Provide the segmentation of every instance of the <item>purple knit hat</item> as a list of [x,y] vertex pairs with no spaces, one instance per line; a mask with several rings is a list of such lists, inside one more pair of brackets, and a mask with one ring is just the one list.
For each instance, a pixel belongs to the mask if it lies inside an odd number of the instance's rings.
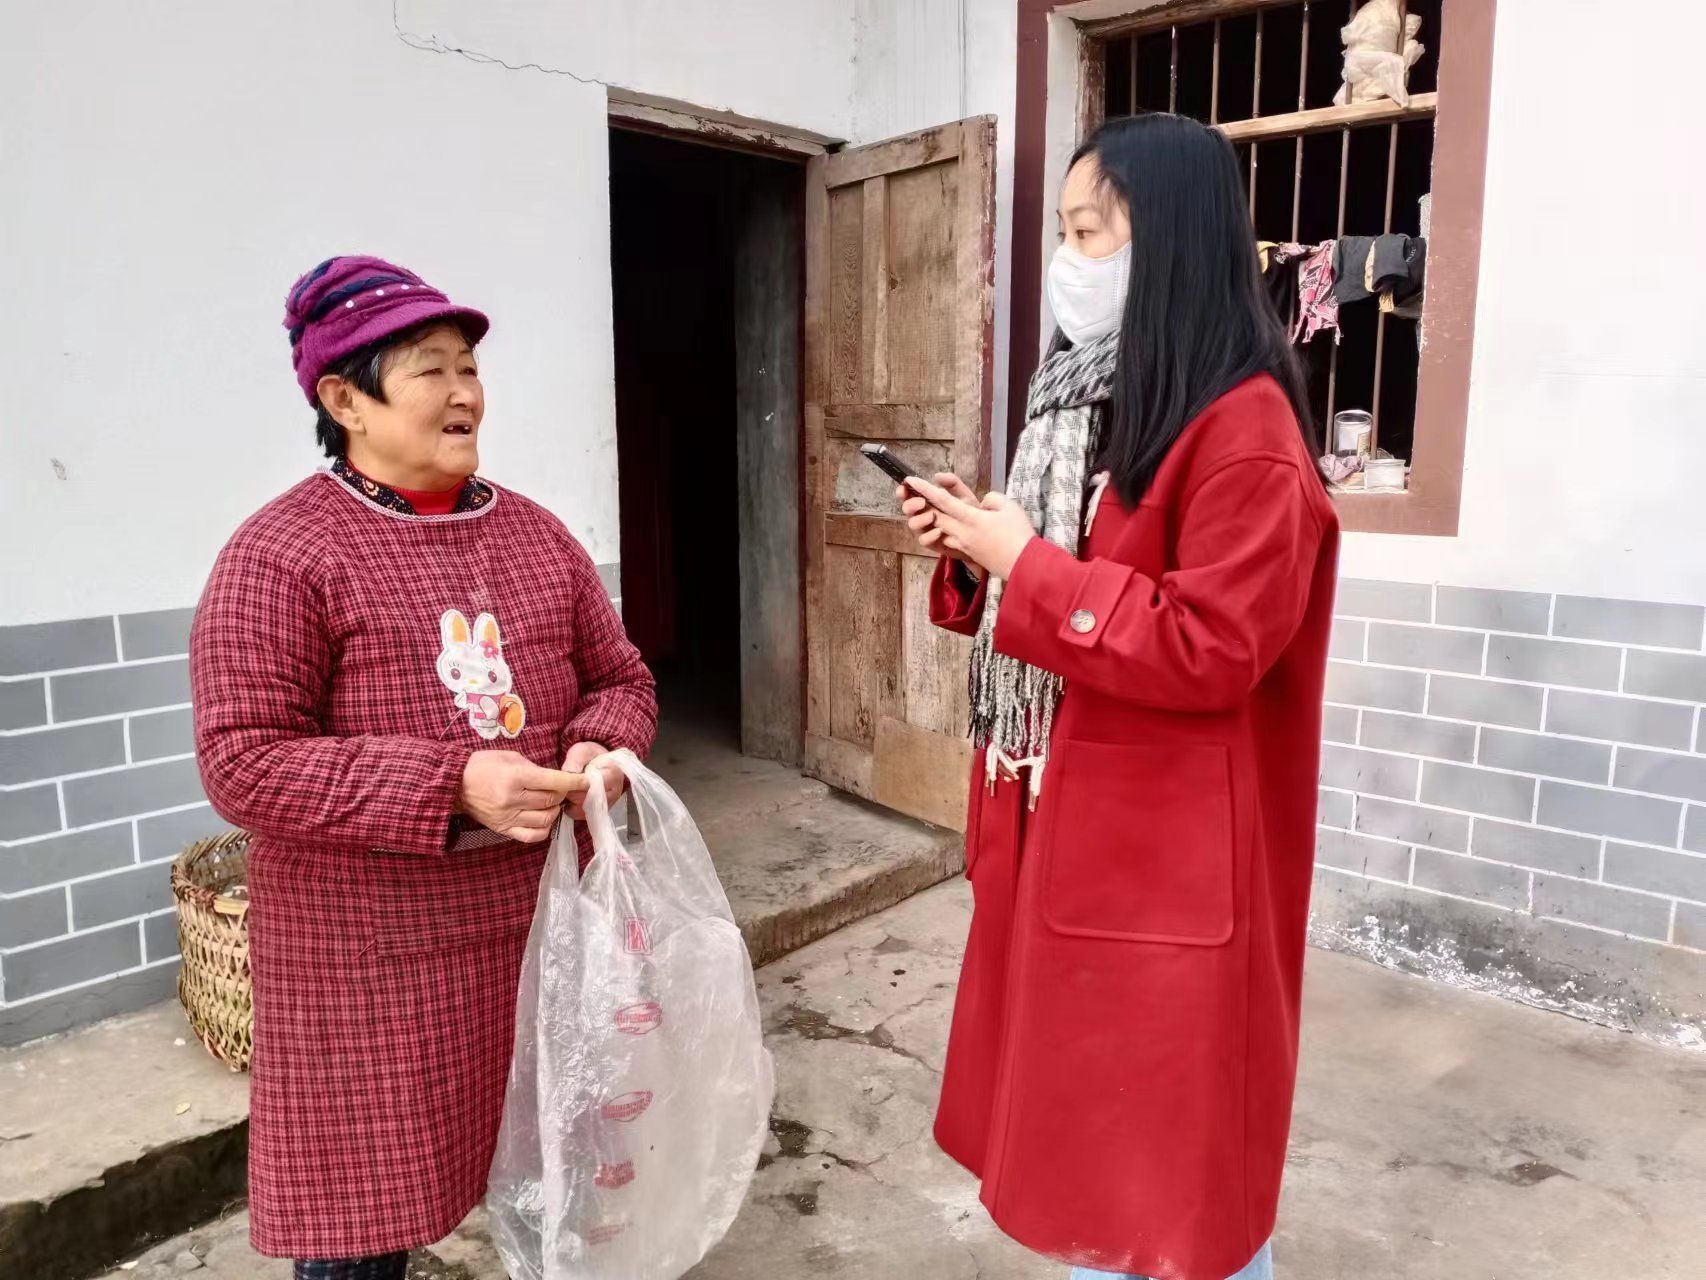
[[324,261],[297,281],[288,297],[284,324],[288,328],[296,377],[310,405],[318,405],[316,386],[329,367],[349,354],[401,331],[433,319],[459,323],[471,344],[480,341],[490,326],[484,313],[451,303],[446,296],[407,270],[372,256],[341,256]]

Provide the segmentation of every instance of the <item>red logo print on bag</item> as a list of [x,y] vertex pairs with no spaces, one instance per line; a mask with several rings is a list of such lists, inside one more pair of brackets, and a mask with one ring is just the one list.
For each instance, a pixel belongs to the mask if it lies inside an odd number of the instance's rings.
[[627,1185],[634,1181],[636,1175],[632,1160],[619,1163],[608,1163],[601,1166],[595,1178],[596,1185],[605,1189],[618,1189]]
[[634,1091],[616,1098],[604,1105],[600,1112],[603,1118],[612,1122],[627,1123],[636,1120],[649,1108],[654,1096],[651,1091]]
[[585,1238],[589,1245],[597,1246],[611,1242],[621,1235],[626,1229],[627,1223],[607,1223],[592,1228],[587,1231]]
[[661,1006],[655,1000],[633,1004],[618,1010],[614,1016],[615,1028],[622,1033],[634,1036],[642,1036],[656,1029],[662,1022]]
[[651,954],[652,946],[649,922],[641,918],[636,917],[626,920],[626,951],[631,954]]

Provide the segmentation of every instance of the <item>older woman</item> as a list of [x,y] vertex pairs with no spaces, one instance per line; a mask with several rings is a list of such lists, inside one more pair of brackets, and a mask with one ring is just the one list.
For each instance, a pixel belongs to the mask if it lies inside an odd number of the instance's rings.
[[256,1015],[250,1138],[251,1241],[259,1253],[297,1258],[296,1276],[386,1280],[404,1275],[406,1251],[446,1236],[482,1196],[503,1102],[520,962],[548,838],[566,800],[578,813],[579,770],[608,749],[649,750],[657,717],[652,680],[625,634],[588,555],[558,519],[531,501],[475,475],[484,404],[474,349],[489,323],[401,268],[371,257],[342,257],[320,264],[291,289],[286,314],[296,375],[332,465],[270,502],[240,528],[219,556],[196,616],[191,665],[198,754],[207,794],[224,817],[252,831],[249,928]]

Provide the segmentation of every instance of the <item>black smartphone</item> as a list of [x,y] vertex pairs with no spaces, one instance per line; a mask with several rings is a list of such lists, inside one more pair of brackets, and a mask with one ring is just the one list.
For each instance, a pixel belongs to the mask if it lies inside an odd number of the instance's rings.
[[867,443],[860,446],[860,451],[863,456],[886,473],[898,484],[903,485],[910,479],[923,479],[925,478],[885,445],[874,443]]

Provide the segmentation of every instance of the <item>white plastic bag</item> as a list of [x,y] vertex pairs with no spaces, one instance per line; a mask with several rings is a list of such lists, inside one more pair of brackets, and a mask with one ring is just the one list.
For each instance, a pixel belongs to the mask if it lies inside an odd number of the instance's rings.
[[584,877],[578,879],[573,824],[562,822],[546,866],[520,979],[516,1039],[503,1119],[487,1191],[493,1239],[513,1280],[675,1280],[700,1260],[727,1230],[742,1204],[767,1132],[774,1087],[749,956],[701,836],[676,794],[627,751],[593,762],[625,773],[640,839],[626,843],[612,823],[601,786],[592,787],[585,811],[596,851]]

